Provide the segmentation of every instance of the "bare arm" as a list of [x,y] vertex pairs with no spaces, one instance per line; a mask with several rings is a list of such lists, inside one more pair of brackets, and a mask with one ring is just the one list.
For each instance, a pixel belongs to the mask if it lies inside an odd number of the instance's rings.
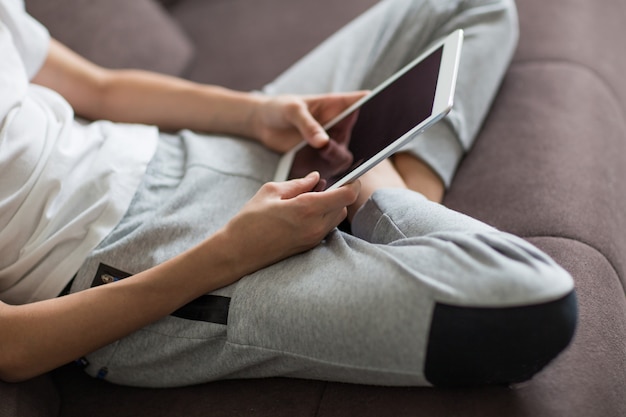
[[[359,183],[326,193],[310,193],[320,176],[316,173],[303,179],[277,184],[266,184],[248,204],[222,229],[197,246],[162,264],[124,280],[64,297],[18,306],[0,303],[0,380],[18,381],[43,373],[118,339],[170,313],[198,296],[231,283],[252,272],[292,255],[315,247],[347,214],[346,206],[353,204],[358,193]],[[171,77],[140,71],[104,69],[82,58],[57,42],[52,41],[48,58],[33,82],[53,89],[66,98],[77,114],[92,119],[154,124],[169,129],[186,128],[250,136],[277,150],[287,149],[305,138],[322,145],[328,138],[317,136],[321,127],[317,121],[332,118],[363,93],[300,98],[287,96],[270,98],[241,93],[217,87],[201,85]],[[262,247],[254,244],[260,237],[268,243]]]
[[303,139],[315,146],[323,146],[329,138],[319,124],[329,120],[362,96],[363,92],[305,97],[290,96],[272,97],[235,91],[221,87],[196,83],[174,77],[138,70],[112,70],[101,67],[83,58],[53,39],[46,61],[33,82],[50,88],[61,94],[70,104],[78,115],[93,120],[103,119],[113,121],[156,125],[165,130],[189,129],[199,131],[229,134],[251,138],[260,141],[270,148],[282,152],[291,148]]
[[243,134],[249,136],[253,133],[246,130],[248,126],[247,121],[254,107],[258,105],[261,98],[249,94],[237,92],[214,86],[201,85],[174,77],[138,70],[112,70],[101,67],[83,58],[55,40],[51,40],[48,57],[33,82],[51,88],[65,97],[78,115],[94,120],[99,119],[156,125],[168,129],[188,128],[196,130]]
[[[302,179],[281,183],[267,183],[226,226],[197,246],[163,264],[118,282],[90,289],[63,297],[19,306],[12,306],[0,303],[0,379],[7,381],[19,381],[38,375],[84,355],[165,316],[198,296],[231,283],[252,272],[290,256],[316,246],[346,215],[346,207],[354,202],[359,191],[359,183],[326,193],[309,193],[319,179],[318,173]],[[256,244],[261,237],[266,244],[261,247]]]

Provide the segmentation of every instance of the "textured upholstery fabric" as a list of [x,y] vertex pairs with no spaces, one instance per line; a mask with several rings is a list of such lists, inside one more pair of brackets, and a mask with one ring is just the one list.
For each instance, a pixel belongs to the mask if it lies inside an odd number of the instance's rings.
[[446,204],[501,228],[523,236],[562,236],[580,240],[592,246],[609,258],[623,283],[626,284],[626,222],[623,208],[626,204],[626,107],[626,83],[622,75],[626,67],[626,55],[614,52],[622,49],[619,27],[626,18],[626,2],[609,0],[594,2],[554,0],[549,2],[524,0],[519,2],[522,35],[516,57],[477,144],[460,169],[452,191],[447,197]]
[[626,55],[620,52],[623,48],[623,37],[620,33],[623,29],[623,23],[626,19],[626,3],[622,0],[601,0],[590,2],[583,0],[564,1],[560,0],[545,1],[529,0],[517,0],[521,10],[520,19],[525,33],[520,43],[516,58],[516,62],[538,61],[545,62],[562,62],[593,74],[595,78],[613,92],[615,98],[619,103],[614,103],[624,116],[626,107],[626,86],[623,75],[623,70],[626,65]]
[[621,113],[608,89],[591,73],[561,62],[521,62],[513,66],[489,118],[484,127],[483,134],[459,171],[455,185],[445,203],[505,230],[524,236],[560,236],[580,240],[604,253],[623,279],[625,275],[626,223],[623,208],[626,204],[626,167],[623,161],[626,154],[626,127]]
[[[264,0],[260,1],[240,0],[218,1],[194,0],[180,0],[170,10],[172,15],[186,31],[196,46],[196,60],[186,75],[191,79],[244,90],[257,89],[271,81],[289,66],[354,17],[373,5],[378,0],[344,0],[340,2],[333,0]],[[211,17],[210,22],[206,21],[207,16]]]
[[45,375],[22,383],[11,384],[0,381],[0,417],[52,417],[57,416],[60,408],[60,398],[58,392],[49,375]]
[[311,415],[311,410],[315,410],[324,394],[325,383],[317,381],[310,381],[275,378],[256,380],[225,381],[197,386],[162,390],[121,387],[87,378],[75,368],[67,367],[56,373],[55,377],[63,399],[63,417],[86,417],[137,416],[164,417],[176,416],[195,417],[218,417],[247,416],[295,417]]
[[193,47],[182,30],[178,26],[167,14],[162,7],[151,0],[108,0],[104,1],[84,0],[64,0],[48,1],[26,0],[27,10],[48,27],[52,36],[89,59],[104,66],[116,68],[140,68],[178,75],[182,73],[190,63],[193,56]]

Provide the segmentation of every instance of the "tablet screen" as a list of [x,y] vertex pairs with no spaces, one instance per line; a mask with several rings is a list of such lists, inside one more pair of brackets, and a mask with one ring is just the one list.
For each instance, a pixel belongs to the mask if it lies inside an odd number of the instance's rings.
[[328,133],[331,139],[329,143],[322,148],[316,149],[308,145],[303,147],[295,153],[291,169],[288,176],[289,179],[302,177],[313,171],[320,171],[321,179],[315,191],[321,191],[326,189],[361,165],[425,120],[432,114],[443,48],[442,46],[383,89],[376,92],[358,108],[329,128]]

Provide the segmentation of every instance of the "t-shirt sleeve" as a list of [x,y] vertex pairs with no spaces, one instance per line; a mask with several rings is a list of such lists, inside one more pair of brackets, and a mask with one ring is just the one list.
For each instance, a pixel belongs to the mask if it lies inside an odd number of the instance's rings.
[[25,9],[23,0],[2,0],[0,3],[0,20],[10,33],[15,47],[23,63],[28,79],[32,79],[37,73],[43,64],[47,56],[49,47],[50,37],[49,33],[46,28],[28,14]]

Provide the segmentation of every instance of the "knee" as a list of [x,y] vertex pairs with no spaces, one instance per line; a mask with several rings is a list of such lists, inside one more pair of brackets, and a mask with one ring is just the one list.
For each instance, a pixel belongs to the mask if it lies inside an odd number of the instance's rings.
[[529,379],[543,368],[567,347],[574,335],[577,319],[577,305],[575,291],[562,298],[548,303],[520,307],[504,308],[483,308],[461,307],[439,304],[434,309],[429,338],[424,373],[429,382],[436,386],[459,386],[493,384],[505,384],[519,382]]

